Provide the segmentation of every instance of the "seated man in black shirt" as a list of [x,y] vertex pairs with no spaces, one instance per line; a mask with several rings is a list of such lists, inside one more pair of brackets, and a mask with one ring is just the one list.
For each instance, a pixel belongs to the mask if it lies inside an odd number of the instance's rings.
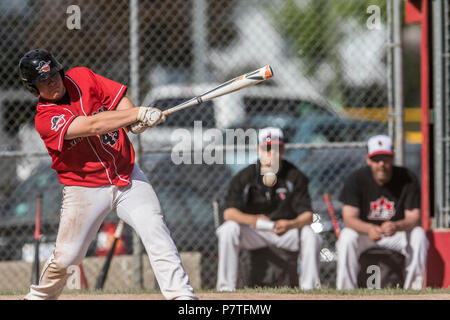
[[390,137],[383,135],[373,136],[368,141],[368,153],[366,161],[368,166],[357,170],[351,174],[345,183],[339,199],[344,204],[342,213],[345,227],[341,233],[337,245],[338,256],[337,271],[337,289],[354,289],[357,284],[357,277],[359,266],[358,259],[360,254],[371,247],[388,248],[402,253],[406,258],[406,275],[403,288],[421,289],[426,265],[428,242],[424,231],[420,226],[420,188],[417,180],[413,173],[406,168],[394,166],[393,161],[394,154]]
[[[300,271],[299,286],[303,289],[312,289],[320,287],[319,276],[319,262],[320,238],[314,232],[310,226],[313,216],[310,197],[308,190],[308,178],[298,169],[294,165],[282,158],[284,150],[283,133],[279,128],[266,128],[260,130],[258,152],[260,160],[242,170],[233,177],[226,200],[224,215],[225,222],[216,230],[219,242],[219,253],[217,291],[235,291],[237,281],[239,249],[242,248],[251,250],[266,247],[270,245],[295,252],[300,251]],[[275,185],[268,187],[263,184],[263,172],[269,171],[274,168],[277,177]]]

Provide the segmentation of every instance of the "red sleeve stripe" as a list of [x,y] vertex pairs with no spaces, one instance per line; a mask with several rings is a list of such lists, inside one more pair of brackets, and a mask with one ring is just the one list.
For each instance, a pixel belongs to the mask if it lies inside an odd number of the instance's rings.
[[122,91],[124,87],[124,86],[123,84],[117,94],[112,103],[108,108],[107,110],[110,110],[112,106],[114,106],[116,100]]
[[62,108],[65,110],[66,110],[73,115],[75,114],[71,111],[71,110],[67,108]]

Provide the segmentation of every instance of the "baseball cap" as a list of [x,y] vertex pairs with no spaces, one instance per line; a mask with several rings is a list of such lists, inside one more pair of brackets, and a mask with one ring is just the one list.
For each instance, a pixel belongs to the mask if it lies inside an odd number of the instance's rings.
[[261,146],[266,145],[276,144],[283,145],[284,143],[284,136],[282,131],[280,128],[270,127],[265,127],[267,128],[260,129],[258,138],[260,147]]
[[392,141],[390,137],[385,135],[378,135],[371,137],[368,141],[367,148],[368,146],[368,155],[367,155],[369,158],[380,154],[393,156],[394,154],[392,143]]

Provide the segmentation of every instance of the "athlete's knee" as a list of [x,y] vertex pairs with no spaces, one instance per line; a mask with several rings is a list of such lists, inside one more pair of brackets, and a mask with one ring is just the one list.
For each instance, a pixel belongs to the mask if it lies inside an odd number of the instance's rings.
[[237,222],[233,221],[225,221],[216,231],[217,236],[220,240],[233,239],[239,238],[240,232],[240,226]]
[[301,239],[303,246],[308,246],[320,247],[322,242],[322,238],[316,233],[315,234],[314,230],[308,225],[301,227]]
[[[54,255],[54,253],[47,261],[43,269],[44,274],[43,275],[43,281],[42,279],[40,280],[45,282],[43,283],[47,283],[50,281],[58,281],[64,278],[67,274],[67,266],[61,263],[62,259],[56,259]],[[40,284],[42,284],[41,281]]]
[[341,231],[339,239],[337,243],[338,248],[342,248],[342,249],[356,246],[358,242],[358,233],[354,230],[349,228],[345,228]]
[[416,226],[410,231],[409,238],[410,245],[413,250],[417,250],[422,248],[426,250],[428,247],[428,240],[426,236],[425,232],[423,228],[419,226]]
[[82,258],[79,254],[73,253],[59,253],[54,255],[53,259],[51,260],[50,265],[55,271],[58,270],[65,271],[69,266],[74,265],[78,265],[82,262]]

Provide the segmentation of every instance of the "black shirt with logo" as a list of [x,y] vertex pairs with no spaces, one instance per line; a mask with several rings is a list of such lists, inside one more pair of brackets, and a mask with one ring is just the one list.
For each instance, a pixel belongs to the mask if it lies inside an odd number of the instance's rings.
[[416,176],[409,170],[402,167],[393,166],[393,171],[391,180],[387,183],[383,185],[378,185],[374,179],[370,167],[366,166],[353,172],[346,181],[338,199],[344,204],[353,206],[360,209],[360,219],[364,221],[379,225],[388,220],[393,221],[404,219],[404,210],[408,210],[420,208],[420,189]]
[[277,183],[272,187],[266,187],[262,181],[262,176],[260,172],[260,162],[250,165],[239,172],[233,177],[225,202],[226,208],[235,208],[245,213],[252,214],[264,214],[274,221],[280,219],[294,219],[303,212],[312,211],[311,200],[308,189],[308,179],[298,168],[283,158],[281,167],[277,175]]

